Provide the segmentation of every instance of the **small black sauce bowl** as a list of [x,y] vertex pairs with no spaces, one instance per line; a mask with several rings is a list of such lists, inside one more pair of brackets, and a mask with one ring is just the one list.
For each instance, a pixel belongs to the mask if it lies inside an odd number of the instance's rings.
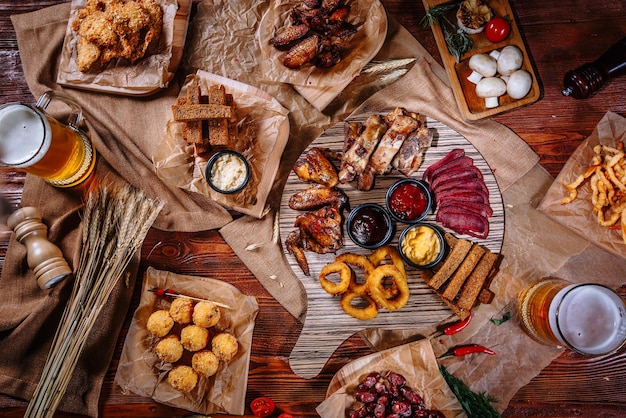
[[[441,231],[441,230],[434,225],[424,222],[413,224],[403,230],[398,240],[398,248],[403,259],[408,265],[418,269],[429,269],[442,261],[447,251],[447,244]],[[406,255],[402,245],[405,238],[409,231],[419,227],[422,226],[432,229],[436,237],[440,243],[440,251],[436,258],[432,262],[425,264],[418,264],[413,261]]]
[[[241,154],[235,151],[231,150],[222,150],[224,151],[219,151],[212,155],[208,161],[205,170],[205,176],[206,180],[211,188],[217,192],[224,194],[232,194],[240,191],[248,184],[250,176],[250,169],[249,164],[245,157]],[[233,189],[227,190],[221,189],[214,184],[211,179],[211,175],[214,165],[217,161],[222,155],[232,155],[236,157],[242,161],[245,168],[245,176],[244,180],[241,185]]]
[[[349,213],[346,224],[346,228],[348,235],[353,242],[362,248],[371,249],[376,249],[388,243],[394,235],[394,225],[391,217],[387,211],[380,205],[372,203],[365,203],[357,206]],[[371,219],[371,214],[374,214],[382,220],[383,225],[377,225],[377,227],[381,229],[378,234],[380,238],[370,242],[363,242],[363,240],[359,240],[358,234],[353,230],[360,223],[359,218],[365,215],[366,217]]]
[[[419,222],[430,213],[434,201],[432,193],[427,185],[423,181],[412,178],[405,178],[397,181],[391,185],[387,191],[385,199],[387,210],[396,221],[411,224]],[[390,204],[390,200],[394,192],[401,186],[407,184],[412,184],[418,187],[424,195],[426,200],[425,210],[418,216],[411,220],[407,219],[394,211]]]

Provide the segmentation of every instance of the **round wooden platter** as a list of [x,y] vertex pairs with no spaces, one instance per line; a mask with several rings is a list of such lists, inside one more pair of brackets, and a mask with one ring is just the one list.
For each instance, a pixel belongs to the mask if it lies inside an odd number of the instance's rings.
[[[309,186],[292,172],[289,176],[282,195],[280,210],[280,231],[282,247],[286,258],[295,275],[300,279],[307,293],[307,310],[303,329],[289,359],[291,369],[302,378],[312,378],[318,375],[327,361],[339,345],[354,333],[370,328],[390,330],[402,330],[435,324],[451,317],[451,311],[421,279],[419,270],[407,267],[407,278],[411,294],[409,301],[405,307],[397,311],[387,311],[382,308],[376,318],[369,320],[359,320],[348,315],[340,308],[339,297],[332,297],[322,289],[318,279],[320,271],[325,264],[333,262],[337,254],[348,252],[369,255],[371,251],[359,247],[350,240],[345,232],[345,222],[348,212],[344,210],[344,247],[335,254],[317,254],[309,251],[305,251],[310,269],[310,276],[305,276],[293,256],[287,253],[284,240],[294,228],[294,220],[301,212],[289,209],[288,202],[291,195]],[[420,178],[427,167],[442,158],[453,148],[462,148],[482,173],[489,191],[490,204],[494,212],[490,220],[490,232],[487,239],[482,240],[459,234],[455,235],[483,245],[493,252],[500,253],[504,234],[504,211],[502,197],[492,170],[482,156],[471,143],[455,131],[435,120],[426,117],[428,127],[434,134],[432,146],[426,151],[422,165],[415,177]],[[362,203],[373,202],[385,206],[385,195],[389,186],[403,175],[394,170],[390,174],[376,177],[374,189],[364,192],[357,190],[355,182],[338,185],[349,197],[350,208]],[[309,145],[341,152],[343,148],[344,134],[344,122],[340,122],[326,131]],[[396,223],[395,235],[390,244],[396,246],[401,232],[407,225],[403,223]],[[371,113],[351,117],[349,121],[364,121]],[[424,220],[435,223],[435,216],[432,212]],[[383,117],[389,111],[379,111]]]

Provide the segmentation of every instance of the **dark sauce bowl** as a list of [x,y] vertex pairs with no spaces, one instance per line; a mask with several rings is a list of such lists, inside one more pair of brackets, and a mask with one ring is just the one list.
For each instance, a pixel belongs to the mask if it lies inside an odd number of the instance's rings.
[[433,196],[428,186],[420,180],[412,178],[405,178],[397,181],[391,185],[387,191],[385,200],[387,209],[393,218],[397,221],[411,224],[419,222],[430,213],[433,202]]
[[[441,231],[441,230],[434,225],[427,223],[417,223],[409,226],[403,230],[398,240],[398,248],[403,259],[409,266],[419,269],[428,269],[433,267],[443,260],[447,251],[447,244]],[[417,262],[414,258],[409,256],[404,245],[406,240],[409,240],[414,230],[418,231],[422,230],[428,233],[428,236],[432,239],[436,240],[439,244],[439,252],[433,257],[432,261],[421,263]],[[425,250],[428,247],[424,247]]]
[[[223,150],[212,155],[208,161],[205,171],[205,177],[210,187],[217,192],[224,194],[232,194],[240,191],[248,184],[250,176],[250,170],[249,163],[243,155],[233,150]],[[231,158],[239,161],[244,171],[244,173],[242,181],[234,187],[228,188],[223,188],[214,180],[214,176],[221,174],[216,171],[214,174],[214,168],[217,168],[216,165],[220,164],[223,158]]]
[[346,224],[347,233],[350,239],[359,246],[368,249],[375,249],[388,243],[394,235],[394,225],[391,217],[387,211],[380,205],[372,203],[365,203],[357,206],[349,213]]

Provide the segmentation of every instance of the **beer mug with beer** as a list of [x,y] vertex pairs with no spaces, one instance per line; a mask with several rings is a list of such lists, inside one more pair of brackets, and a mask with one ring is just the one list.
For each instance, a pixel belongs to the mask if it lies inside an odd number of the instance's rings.
[[[6,166],[26,171],[42,178],[53,186],[66,188],[75,186],[85,181],[93,172],[95,165],[95,151],[88,136],[77,127],[83,115],[80,106],[71,98],[49,91],[42,95],[34,106],[18,103],[10,103],[0,106],[0,165]],[[67,124],[62,123],[46,113],[47,106],[55,99],[66,104],[70,109]]]
[[587,356],[593,356],[609,354],[620,348],[626,340],[626,305],[621,297],[611,289],[603,285],[592,283],[574,284],[564,280],[550,277],[534,282],[519,293],[517,304],[518,317],[522,329],[535,340],[545,344],[566,347]]

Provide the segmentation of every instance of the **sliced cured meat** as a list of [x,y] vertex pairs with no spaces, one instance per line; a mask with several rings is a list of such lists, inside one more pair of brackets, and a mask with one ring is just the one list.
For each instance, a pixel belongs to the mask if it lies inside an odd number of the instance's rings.
[[487,194],[479,190],[471,190],[451,189],[434,195],[438,207],[442,203],[452,200],[455,201],[463,201],[478,202],[488,204],[489,202]]
[[487,218],[489,218],[493,215],[493,211],[490,205],[486,204],[486,203],[455,200],[449,200],[441,203],[438,208],[440,210],[450,208],[458,208],[476,213]]
[[459,208],[450,207],[441,209],[437,210],[436,220],[442,225],[458,233],[472,236],[481,239],[486,239],[489,233],[489,223],[487,218],[476,213]]
[[434,163],[429,166],[424,172],[422,178],[429,183],[431,182],[431,174],[440,167],[444,165],[457,158],[461,157],[465,155],[465,151],[462,149],[453,149],[441,159]]
[[431,183],[435,181],[440,176],[448,172],[457,170],[473,166],[473,158],[465,156],[462,156],[440,167],[431,173],[430,177]]
[[442,173],[438,175],[433,177],[433,181],[429,184],[432,190],[437,190],[439,186],[451,181],[462,179],[467,180],[474,178],[480,179],[482,182],[483,176],[479,169],[473,165],[456,168]]
[[480,179],[476,178],[465,179],[465,178],[458,179],[442,184],[440,184],[432,193],[441,193],[448,190],[455,189],[460,191],[481,190],[488,194],[489,192],[487,187],[484,181]]

